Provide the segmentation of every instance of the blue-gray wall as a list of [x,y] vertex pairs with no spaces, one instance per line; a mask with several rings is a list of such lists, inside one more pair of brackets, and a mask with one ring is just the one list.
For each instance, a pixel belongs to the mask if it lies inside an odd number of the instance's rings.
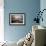
[[[46,27],[46,10],[43,12],[42,18],[43,16],[43,23],[41,20],[40,25],[41,25]],[[46,9],[46,4],[46,0],[41,0],[40,3],[40,10],[43,11],[41,10]]]
[[[36,12],[38,12],[40,8],[40,0],[4,0],[4,34],[5,38],[4,36],[5,40],[10,41],[17,41],[21,38],[25,36],[30,30],[31,32],[32,25],[35,23],[33,21],[34,17],[38,16],[36,14]],[[13,26],[9,25],[9,13],[12,13],[10,12],[17,13],[15,12],[19,13],[17,12],[22,13],[20,12],[25,13],[26,19],[26,25],[22,26],[15,26],[11,25]]]

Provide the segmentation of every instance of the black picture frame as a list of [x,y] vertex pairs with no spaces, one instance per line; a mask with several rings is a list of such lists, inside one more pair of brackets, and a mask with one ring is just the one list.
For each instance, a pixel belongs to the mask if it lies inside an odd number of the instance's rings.
[[26,21],[25,13],[9,13],[9,24],[12,25],[17,25],[17,26],[21,25],[25,25],[26,23],[25,19]]

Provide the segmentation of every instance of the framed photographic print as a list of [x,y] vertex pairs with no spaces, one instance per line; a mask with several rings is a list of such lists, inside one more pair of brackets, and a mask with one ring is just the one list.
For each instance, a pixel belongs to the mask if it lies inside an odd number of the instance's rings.
[[9,13],[9,24],[12,25],[25,25],[25,14],[23,13]]

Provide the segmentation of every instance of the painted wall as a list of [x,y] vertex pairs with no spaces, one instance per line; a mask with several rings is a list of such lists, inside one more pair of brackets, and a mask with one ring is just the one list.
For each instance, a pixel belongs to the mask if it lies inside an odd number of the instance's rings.
[[[40,7],[41,11],[44,9],[46,9],[46,4],[46,0],[41,0],[40,3]],[[40,25],[46,26],[46,10],[42,13],[44,14],[42,15],[44,20],[43,19],[43,23],[41,20]]]
[[[40,1],[38,0],[4,0],[4,32],[5,40],[10,41],[17,41],[21,38],[25,36],[30,30],[31,32],[32,26],[32,25],[36,23],[33,22],[34,17],[38,16],[36,15],[36,11],[37,13],[40,9]],[[19,13],[17,12],[22,13],[20,12],[25,13],[26,19],[26,25],[22,26],[13,26],[9,25],[9,13],[12,13],[10,12],[17,13],[15,12]]]
[[[46,27],[46,10],[43,12],[43,16],[42,14],[44,21],[43,19],[43,23],[42,20],[40,24]],[[40,3],[41,1],[40,6],[41,11],[44,9],[46,9],[46,7],[45,3],[46,5],[46,0],[41,0]]]

